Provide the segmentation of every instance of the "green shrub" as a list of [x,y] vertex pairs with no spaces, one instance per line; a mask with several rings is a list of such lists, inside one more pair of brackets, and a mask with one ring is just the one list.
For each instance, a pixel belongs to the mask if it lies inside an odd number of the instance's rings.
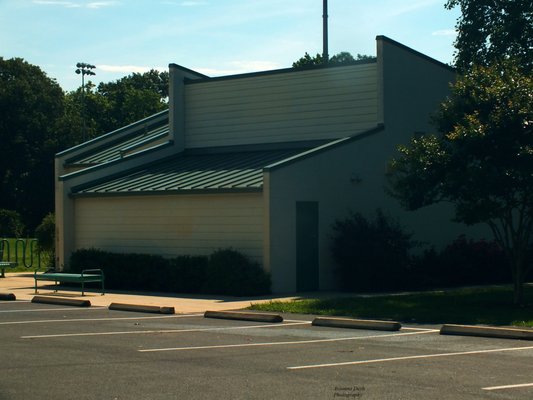
[[19,238],[24,235],[25,227],[22,221],[22,219],[19,213],[12,210],[0,209],[0,238]]
[[352,213],[348,218],[336,221],[333,226],[333,232],[331,247],[332,256],[339,268],[342,288],[349,291],[379,291],[403,289],[408,283],[408,277],[406,273],[411,267],[411,259],[410,252],[416,244],[411,239],[412,235],[405,232],[398,222],[385,215],[382,211],[378,209],[373,220],[369,220],[359,213]]
[[270,285],[271,287],[270,275],[264,271],[258,263],[252,261],[240,252],[230,248],[216,251],[209,257],[209,261],[207,269],[207,278],[204,290],[207,293],[238,296],[250,296],[266,294],[270,293]]
[[55,215],[52,213],[50,213],[45,216],[40,224],[35,231],[35,237],[38,241],[40,249],[44,251],[53,251],[55,247]]
[[468,239],[464,236],[460,236],[433,257],[424,256],[421,260],[424,269],[431,272],[431,274],[441,287],[448,287],[481,284],[511,283],[511,273],[504,253],[497,243],[493,241]]
[[41,253],[41,261],[45,264],[47,264],[43,266],[46,268],[53,268],[55,264],[55,215],[52,213],[48,213],[43,219],[40,225],[36,228],[35,233],[35,237],[38,242],[38,249]]
[[137,254],[121,254],[108,252],[93,248],[78,250],[71,255],[69,271],[79,273],[82,269],[99,268],[104,271],[106,288],[114,289],[155,291],[181,293],[199,293],[205,282],[205,272],[207,268],[207,257],[201,256],[180,256],[170,259],[157,255]]
[[184,293],[201,293],[207,279],[207,273],[208,257],[202,256],[191,256],[185,255],[170,259],[169,282],[173,282],[172,284],[175,292]]
[[136,254],[122,254],[112,253],[93,248],[78,250],[71,255],[69,271],[79,273],[82,269],[99,268],[104,271],[106,288],[114,289],[155,291],[181,293],[208,293],[240,296],[265,294],[270,292],[270,278],[257,263],[252,262],[246,257],[237,251],[229,249],[216,251],[209,258],[204,256],[180,256],[168,259],[156,255]]

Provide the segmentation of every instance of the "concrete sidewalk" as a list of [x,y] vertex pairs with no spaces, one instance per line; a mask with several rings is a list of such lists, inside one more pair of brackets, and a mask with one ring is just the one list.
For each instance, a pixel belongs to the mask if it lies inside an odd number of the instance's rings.
[[[81,289],[61,287],[58,292],[54,292],[54,283],[38,282],[38,295],[45,296],[85,300],[89,300],[93,306],[103,306],[107,307],[112,303],[119,303],[165,307],[174,307],[177,313],[202,313],[208,310],[217,311],[243,309],[253,304],[268,302],[274,300],[287,301],[302,297],[278,297],[274,296],[260,297],[234,297],[207,295],[199,295],[159,293],[115,291],[111,290],[102,296],[98,290],[90,289],[85,291],[85,296],[81,296]],[[17,300],[31,300],[35,295],[35,282],[31,273],[6,273],[6,278],[0,278],[0,293],[13,293]]]

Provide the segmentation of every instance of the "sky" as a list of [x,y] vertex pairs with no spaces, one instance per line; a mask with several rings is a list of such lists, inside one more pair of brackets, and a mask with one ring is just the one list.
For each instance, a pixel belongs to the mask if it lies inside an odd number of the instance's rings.
[[[95,65],[95,76],[89,77],[94,83],[114,81],[134,72],[145,72],[151,69],[166,71],[171,62],[210,76],[220,76],[284,68],[288,68],[306,52],[312,55],[322,52],[322,0],[21,0],[0,0],[0,57],[7,59],[18,57],[38,66],[51,78],[55,79],[66,92],[81,87],[81,76],[74,73],[76,63],[83,62]],[[345,51],[355,54],[376,55],[375,36],[383,35],[445,63],[453,63],[455,26],[460,10],[447,10],[444,6],[446,0],[328,0],[329,55]]]

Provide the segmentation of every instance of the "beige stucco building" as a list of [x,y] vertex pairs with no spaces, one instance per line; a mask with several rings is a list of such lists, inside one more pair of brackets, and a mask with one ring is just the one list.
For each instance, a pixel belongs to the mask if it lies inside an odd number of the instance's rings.
[[407,143],[414,133],[431,131],[429,118],[447,94],[455,75],[454,69],[385,37],[377,36],[377,59],[360,61],[349,65],[271,71],[215,78],[210,78],[174,64],[170,65],[171,84],[169,110],[62,152],[56,156],[56,209],[58,265],[66,265],[73,250],[93,247],[116,252],[160,254],[164,256],[208,254],[219,248],[232,247],[260,262],[271,273],[274,292],[286,292],[335,289],[337,282],[329,247],[332,223],[352,211],[369,214],[380,208],[393,215],[419,239],[439,246],[452,240],[465,231],[466,227],[450,222],[452,211],[442,206],[406,213],[385,191],[385,170],[398,144]]

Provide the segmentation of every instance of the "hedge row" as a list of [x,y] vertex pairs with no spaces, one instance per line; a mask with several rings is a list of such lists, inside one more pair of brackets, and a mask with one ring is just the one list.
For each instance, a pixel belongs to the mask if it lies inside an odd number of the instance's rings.
[[[412,240],[412,234],[408,233],[392,218],[377,210],[373,218],[368,219],[357,212],[342,220],[337,220],[333,226],[333,232],[331,249],[332,255],[338,266],[338,274],[344,290],[363,292],[418,290],[485,284],[512,283],[511,272],[503,250],[493,241],[468,239],[461,236],[440,251],[431,248],[420,252],[421,244]],[[527,279],[533,279],[532,268]]]
[[110,289],[152,291],[180,293],[194,293],[217,294],[240,296],[250,296],[270,293],[270,277],[259,265],[234,249],[221,249],[208,256],[180,256],[169,259],[161,256],[144,254],[123,254],[113,253],[92,248],[90,249],[81,249],[73,253],[70,260],[69,271],[77,273],[84,269],[99,268],[104,271],[106,287]]

